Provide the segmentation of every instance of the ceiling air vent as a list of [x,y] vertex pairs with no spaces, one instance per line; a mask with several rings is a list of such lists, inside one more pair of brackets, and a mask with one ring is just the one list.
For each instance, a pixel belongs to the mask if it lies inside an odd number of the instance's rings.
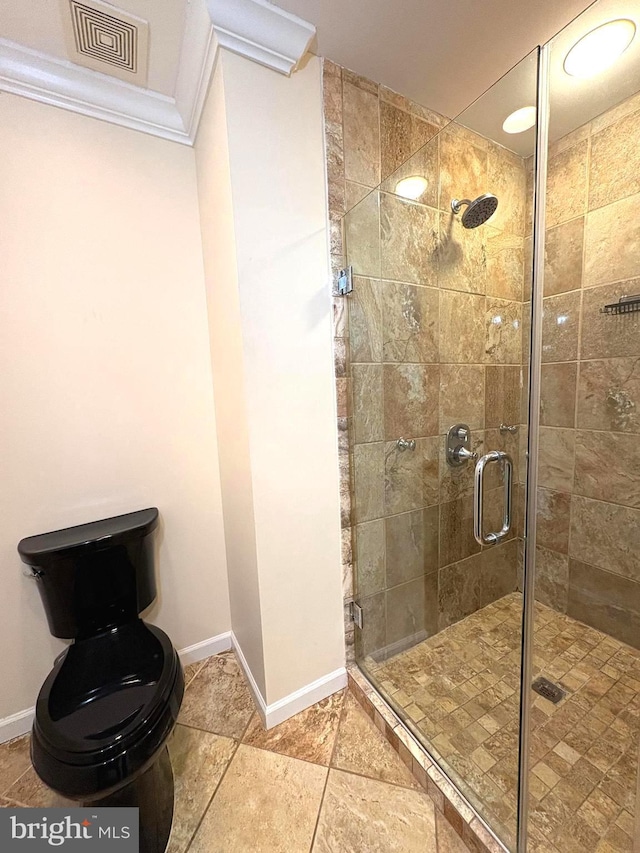
[[96,0],[85,2],[78,0],[61,0],[62,11],[69,57],[73,62],[96,71],[112,75],[139,86],[146,86],[147,72],[148,22],[113,6]]

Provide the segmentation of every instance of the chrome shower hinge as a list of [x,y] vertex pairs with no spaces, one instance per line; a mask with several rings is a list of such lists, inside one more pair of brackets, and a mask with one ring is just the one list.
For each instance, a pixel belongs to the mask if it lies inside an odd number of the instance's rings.
[[338,294],[343,296],[353,292],[353,269],[351,265],[345,268],[340,270],[338,274]]
[[355,623],[360,629],[363,629],[364,620],[363,611],[362,607],[354,601],[351,601],[350,607],[351,621]]

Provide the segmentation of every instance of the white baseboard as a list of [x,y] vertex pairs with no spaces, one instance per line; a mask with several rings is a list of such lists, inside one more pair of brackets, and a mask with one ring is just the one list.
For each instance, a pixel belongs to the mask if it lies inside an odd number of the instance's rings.
[[35,706],[0,720],[0,743],[8,741],[30,732],[32,725],[35,712]]
[[266,729],[270,729],[347,686],[347,675],[346,668],[342,667],[322,677],[275,702],[269,705],[265,702],[235,635],[231,631],[231,639],[233,647],[246,678],[259,714]]
[[[233,648],[245,675],[257,709],[265,728],[269,729],[347,686],[346,668],[342,667],[316,680],[272,704],[267,705],[255,680],[240,646],[233,632],[225,632],[180,650],[179,655],[183,665],[194,663]],[[30,732],[36,708],[32,707],[0,720],[0,744]]]
[[345,667],[341,667],[279,700],[267,706],[265,728],[269,729],[331,695],[347,686],[347,673]]
[[231,641],[233,649],[237,657],[246,679],[255,705],[265,727],[266,727],[266,716],[267,708],[266,703],[257,684],[239,643],[233,631],[231,631]]
[[231,632],[228,631],[185,648],[179,651],[179,656],[183,666],[189,664],[198,662],[209,657],[231,649],[232,645]]

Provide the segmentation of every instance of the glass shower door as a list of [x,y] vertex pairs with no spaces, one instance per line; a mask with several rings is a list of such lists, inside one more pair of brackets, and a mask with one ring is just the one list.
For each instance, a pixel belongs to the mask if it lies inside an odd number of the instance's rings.
[[[453,122],[442,121],[425,144],[355,204],[343,219],[348,262],[353,271],[353,290],[348,296],[349,434],[352,478],[355,599],[362,609],[363,627],[356,630],[356,654],[359,665],[440,765],[499,836],[515,850],[518,772],[525,452],[527,436],[526,364],[529,350],[526,309],[530,291],[534,128],[516,138],[496,128],[496,109],[505,115],[526,103],[536,104],[537,51],[521,63]],[[395,127],[408,125],[399,114]]]
[[[640,23],[639,3],[599,0],[548,44],[549,144],[544,216],[538,229],[546,244],[543,287],[537,295],[542,317],[538,368],[540,389],[535,572],[531,585],[533,616],[533,685],[529,734],[528,815],[528,849],[551,851],[632,851],[638,808],[638,749],[640,737],[640,461],[637,438],[640,433],[640,316],[632,297],[640,297],[640,234],[637,217],[640,165],[640,48],[638,37],[614,63],[586,78],[571,76],[565,66],[569,51],[585,36],[608,22]],[[640,841],[640,826],[636,825],[636,846]]]

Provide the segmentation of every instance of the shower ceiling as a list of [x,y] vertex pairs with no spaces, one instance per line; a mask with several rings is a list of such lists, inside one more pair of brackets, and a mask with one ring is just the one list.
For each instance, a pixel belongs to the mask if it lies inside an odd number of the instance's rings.
[[419,103],[450,117],[455,116],[513,66],[537,44],[546,41],[590,5],[590,0],[488,0],[397,0],[393,3],[383,0],[276,0],[276,5],[305,19],[317,27],[317,53],[366,77],[379,82]]
[[[602,0],[594,6],[584,0],[540,0],[534,4],[524,0],[488,0],[480,5],[476,0],[458,0],[453,4],[438,0],[400,0],[392,5],[382,0],[299,0],[277,0],[277,4],[318,26],[317,52],[426,106],[453,118],[538,44],[545,42],[587,8],[580,21],[568,26],[556,39],[552,58],[551,85],[554,108],[550,133],[554,140],[640,89],[640,0]],[[534,129],[518,134],[506,134],[501,125],[511,112],[535,103],[535,62],[525,63],[494,86],[477,108],[466,109],[461,121],[483,136],[489,137],[524,157],[533,152]],[[608,69],[590,79],[571,78],[561,67],[567,52],[585,33],[606,21],[621,17],[634,19],[639,29],[629,49]]]
[[[550,123],[550,141],[559,138],[640,90],[640,0],[600,0],[597,4],[585,12],[579,20],[568,25],[554,40],[551,55],[550,84],[553,107]],[[514,110],[532,103],[535,96],[535,56],[501,79],[475,106],[469,107],[461,117],[461,122],[482,135],[491,138],[522,156],[527,156],[533,153],[535,130],[531,129],[520,134],[508,134],[502,130],[502,122]],[[636,36],[627,50],[608,68],[588,79],[569,76],[563,66],[566,55],[579,39],[602,23],[620,18],[632,18],[638,26]]]

